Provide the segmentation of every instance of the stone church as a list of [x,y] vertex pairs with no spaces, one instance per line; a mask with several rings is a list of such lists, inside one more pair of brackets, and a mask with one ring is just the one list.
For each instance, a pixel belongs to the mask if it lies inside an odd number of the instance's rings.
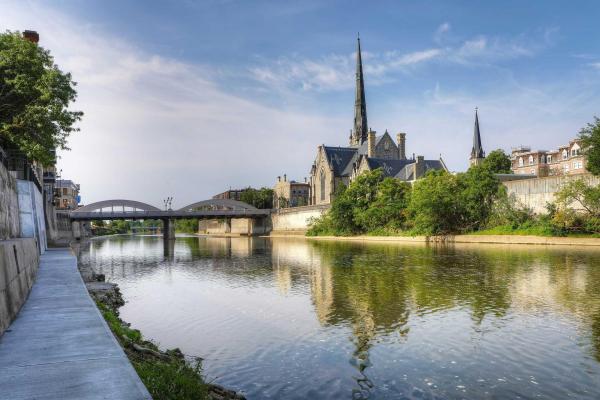
[[405,181],[413,181],[420,178],[429,170],[448,170],[442,158],[435,160],[425,160],[423,156],[407,158],[406,153],[406,133],[397,133],[395,142],[387,131],[382,135],[378,135],[368,127],[361,52],[360,39],[358,39],[357,51],[355,107],[354,126],[351,132],[348,147],[339,147],[320,145],[317,151],[317,155],[310,171],[311,205],[328,204],[333,200],[335,192],[342,184],[346,186],[356,178],[361,173],[379,168],[383,171],[385,176],[392,177]]

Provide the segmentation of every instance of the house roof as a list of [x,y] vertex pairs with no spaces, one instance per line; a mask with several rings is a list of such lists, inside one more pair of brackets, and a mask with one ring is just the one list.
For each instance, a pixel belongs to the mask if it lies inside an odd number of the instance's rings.
[[358,150],[357,148],[349,147],[333,147],[323,146],[327,159],[333,170],[335,176],[344,176],[346,168],[351,162]]

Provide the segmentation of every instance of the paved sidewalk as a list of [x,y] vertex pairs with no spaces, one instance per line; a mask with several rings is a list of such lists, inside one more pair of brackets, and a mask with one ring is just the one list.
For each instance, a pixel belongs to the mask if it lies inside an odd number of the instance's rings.
[[42,257],[36,281],[28,299],[14,322],[0,339],[0,399],[18,400],[23,399],[152,399],[147,391],[88,294],[77,268],[77,261],[68,249],[48,250]]

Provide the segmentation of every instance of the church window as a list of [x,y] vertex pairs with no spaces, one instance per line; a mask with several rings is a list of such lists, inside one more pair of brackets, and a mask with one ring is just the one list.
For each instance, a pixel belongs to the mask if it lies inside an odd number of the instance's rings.
[[531,154],[529,157],[529,165],[533,165],[534,163],[534,158]]
[[519,167],[522,167],[524,164],[523,158],[521,156],[518,161],[519,163]]
[[325,201],[325,174],[324,170],[321,170],[320,175],[320,199],[321,201]]

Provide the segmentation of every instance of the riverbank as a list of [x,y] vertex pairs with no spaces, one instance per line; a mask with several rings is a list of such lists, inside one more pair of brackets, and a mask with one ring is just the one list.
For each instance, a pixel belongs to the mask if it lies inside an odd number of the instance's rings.
[[[562,237],[554,237],[523,235],[457,235],[435,236],[374,236],[361,235],[357,236],[304,236],[307,240],[328,240],[343,241],[366,242],[401,242],[424,243],[439,243],[502,244],[548,245],[577,246],[600,246],[600,238]],[[300,235],[281,233],[273,233],[267,237],[304,237]]]
[[94,273],[91,268],[78,265],[79,270],[88,291],[108,325],[110,329],[152,397],[156,399],[241,400],[245,400],[244,396],[215,384],[207,383],[203,379],[201,366],[203,361],[199,358],[186,356],[177,348],[164,351],[151,341],[145,339],[140,331],[131,327],[128,323],[119,318],[119,309],[125,302],[117,284],[106,282],[104,275]]

